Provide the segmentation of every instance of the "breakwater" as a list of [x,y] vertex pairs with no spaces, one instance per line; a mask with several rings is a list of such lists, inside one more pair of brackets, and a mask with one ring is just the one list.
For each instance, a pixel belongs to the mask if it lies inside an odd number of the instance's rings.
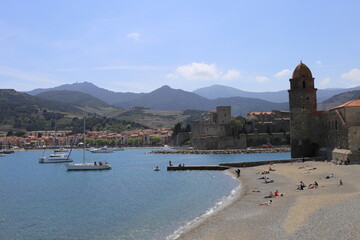
[[211,171],[218,170],[220,171],[229,169],[231,167],[226,166],[214,165],[198,166],[192,165],[190,166],[168,166],[167,169],[169,171],[178,171],[195,170],[209,170]]
[[192,149],[172,150],[155,150],[148,153],[150,154],[243,154],[264,153],[276,153],[285,152],[289,152],[292,150],[289,148],[250,148],[246,149],[234,149],[214,150],[200,150]]

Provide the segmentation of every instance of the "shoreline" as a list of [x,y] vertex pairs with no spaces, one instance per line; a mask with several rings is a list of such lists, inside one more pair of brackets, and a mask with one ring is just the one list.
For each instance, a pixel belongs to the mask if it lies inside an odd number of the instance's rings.
[[[255,173],[269,169],[269,165],[241,168],[241,194],[233,203],[206,219],[200,224],[183,233],[177,239],[183,240],[190,239],[201,239],[205,240],[220,239],[327,239],[360,239],[356,223],[360,220],[360,207],[358,203],[360,199],[360,177],[358,173],[360,169],[360,165],[334,165],[328,162],[318,162],[311,161],[300,163],[285,163],[270,165],[277,170],[264,175]],[[278,189],[285,196],[272,198],[273,203],[268,206],[259,206],[259,204],[269,200],[263,197]],[[319,182],[319,188],[313,189],[295,190],[300,181],[302,181],[307,185],[315,181]],[[258,180],[265,175],[275,182],[266,184],[263,180]],[[347,221],[349,213],[353,218],[351,222]],[[338,185],[341,179],[344,185]],[[235,169],[228,170],[233,174]],[[332,173],[334,177],[327,179]]]
[[181,226],[177,229],[170,235],[166,237],[166,240],[174,240],[179,239],[182,235],[186,234],[201,225],[205,223],[211,217],[215,215],[234,204],[243,194],[244,190],[242,183],[239,178],[237,178],[232,169],[224,170],[224,174],[230,176],[236,181],[238,181],[238,185],[232,190],[229,195],[227,195],[220,199],[220,201],[216,202],[214,206],[209,209],[204,213],[198,217],[189,221],[185,225]]

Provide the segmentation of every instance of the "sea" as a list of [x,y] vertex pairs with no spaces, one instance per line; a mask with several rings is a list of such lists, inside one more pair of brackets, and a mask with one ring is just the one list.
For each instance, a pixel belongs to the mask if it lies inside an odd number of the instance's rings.
[[[0,158],[0,239],[5,240],[41,239],[72,240],[78,239],[125,240],[147,240],[176,239],[179,235],[218,211],[238,196],[241,188],[241,183],[235,179],[231,175],[221,171],[167,171],[166,168],[170,160],[174,166],[179,164],[192,165],[209,165],[230,162],[239,162],[284,159],[290,158],[290,153],[237,154],[225,155],[188,155],[166,154],[149,154],[153,149],[126,149],[115,153],[95,154],[86,151],[86,161],[108,162],[112,166],[112,170],[100,171],[67,171],[63,163],[39,164],[38,159],[43,155],[50,155],[52,151],[20,151]],[[83,150],[73,150],[71,156],[75,162],[82,162]],[[157,165],[161,171],[153,170]]]

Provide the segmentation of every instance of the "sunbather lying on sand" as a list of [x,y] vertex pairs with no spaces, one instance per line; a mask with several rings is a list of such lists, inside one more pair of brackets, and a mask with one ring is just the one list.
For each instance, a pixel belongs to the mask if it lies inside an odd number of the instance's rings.
[[273,193],[270,191],[269,195],[267,195],[263,198],[270,198],[274,197]]
[[272,200],[269,200],[269,201],[262,203],[259,204],[259,206],[266,205],[264,206],[269,206],[272,202]]

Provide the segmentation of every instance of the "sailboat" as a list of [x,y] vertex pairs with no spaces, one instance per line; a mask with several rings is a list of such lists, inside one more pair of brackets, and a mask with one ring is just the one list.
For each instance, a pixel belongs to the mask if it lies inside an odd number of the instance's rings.
[[[66,154],[64,153],[56,153],[55,149],[54,152],[55,153],[48,155],[50,156],[43,156],[39,158],[39,163],[59,163],[70,162],[74,161],[70,158],[70,156],[72,149],[72,147],[70,151],[70,152]],[[55,117],[55,133],[56,131],[56,115]],[[43,155],[45,151],[46,150],[44,150]]]
[[68,171],[85,170],[110,170],[111,168],[111,166],[106,162],[104,163],[100,162],[86,163],[85,158],[85,149],[86,143],[85,124],[85,117],[84,119],[84,134],[83,153],[83,162],[81,163],[71,163],[65,164],[66,167]]

